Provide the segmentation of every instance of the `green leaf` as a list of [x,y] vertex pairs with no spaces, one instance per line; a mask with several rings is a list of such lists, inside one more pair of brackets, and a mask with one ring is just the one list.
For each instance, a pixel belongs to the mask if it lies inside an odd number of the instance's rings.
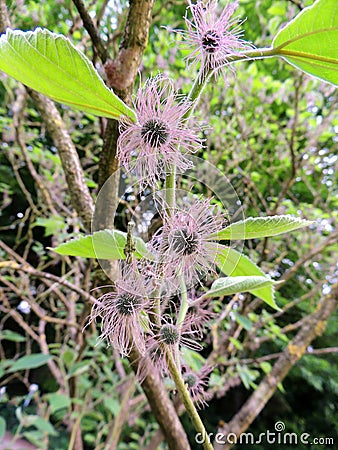
[[266,361],[264,361],[260,363],[260,366],[264,373],[266,374],[270,373],[271,369],[272,369],[272,365],[268,362]]
[[22,357],[15,361],[13,365],[10,367],[9,372],[14,372],[22,370],[30,369],[39,367],[43,365],[53,357],[50,355],[46,355],[41,353],[37,353],[35,354],[27,355]]
[[116,417],[120,410],[120,404],[117,399],[114,399],[107,396],[105,396],[103,400],[103,403],[105,407],[106,408],[110,411],[113,416]]
[[254,382],[253,382],[257,377],[259,374],[259,372],[255,370],[250,370],[248,367],[237,364],[236,367],[239,377],[240,375],[241,380],[246,388],[246,389],[250,389],[250,387],[255,388],[256,386]]
[[57,436],[58,434],[54,428],[51,423],[42,417],[35,416],[31,416],[31,417],[35,417],[34,421],[33,419],[31,425],[35,426],[38,430],[44,432],[42,433],[47,433],[52,436]]
[[264,276],[232,276],[234,277],[220,278],[213,283],[210,290],[203,295],[207,298],[212,297],[217,297],[226,295],[230,295],[241,292],[248,292],[254,289],[258,289],[273,284],[273,280],[270,279]]
[[53,393],[51,393],[46,396],[50,405],[51,413],[52,414],[56,413],[55,412],[69,407],[71,403],[71,399],[67,396],[63,394]]
[[[93,235],[81,236],[62,244],[55,248],[50,249],[61,255],[77,256],[87,258],[108,259],[125,259],[124,249],[127,241],[126,233],[116,230],[107,230],[96,231]],[[136,248],[135,257],[140,258],[144,256],[150,256],[145,244],[141,238],[133,237]]]
[[211,236],[213,239],[220,240],[254,239],[255,238],[269,237],[292,231],[297,229],[311,225],[314,222],[294,217],[290,215],[281,215],[279,216],[258,217],[256,218],[250,217],[232,224]]
[[184,362],[185,363],[189,366],[191,370],[197,372],[202,368],[205,363],[205,360],[201,354],[197,352],[186,347],[182,347],[180,351],[182,357]]
[[338,85],[338,7],[337,0],[317,0],[313,5],[305,9],[283,28],[279,32],[273,40],[273,47],[276,51],[276,54],[281,56],[287,61],[301,70],[324,81]]
[[115,119],[119,119],[122,115],[127,116],[135,120],[135,113],[116,96],[105,84],[92,64],[86,56],[73,45],[69,39],[62,35],[53,33],[46,29],[37,28],[33,31],[8,30],[0,38],[0,69],[21,82],[56,101],[88,113]]
[[[239,276],[258,276],[267,277],[261,269],[246,256],[231,248],[220,245],[216,257],[216,263],[220,270],[227,275],[232,277]],[[275,309],[279,310],[279,309],[274,300],[274,293],[273,284],[257,289],[250,289],[249,292],[261,299]]]
[[38,217],[34,223],[32,224],[33,228],[35,226],[45,227],[45,231],[44,236],[56,235],[57,234],[63,229],[65,228],[65,223],[64,219],[60,216],[54,216],[54,215],[48,218],[44,218]]
[[62,359],[67,367],[70,367],[75,360],[76,360],[77,354],[73,349],[67,349],[62,355]]
[[6,329],[7,330],[2,330],[0,333],[0,340],[6,340],[14,342],[25,342],[26,340],[26,338],[20,334]]
[[250,331],[252,328],[252,323],[250,319],[236,312],[234,312],[234,316],[236,320],[237,323],[242,326],[245,330]]
[[229,337],[229,341],[233,344],[235,348],[241,351],[243,350],[243,346],[241,342],[236,339],[232,337]]
[[0,439],[2,439],[5,434],[6,428],[6,422],[4,418],[2,417],[0,417]]

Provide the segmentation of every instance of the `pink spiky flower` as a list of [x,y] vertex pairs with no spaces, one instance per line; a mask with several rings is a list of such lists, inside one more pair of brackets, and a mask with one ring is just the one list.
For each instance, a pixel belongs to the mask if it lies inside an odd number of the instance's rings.
[[92,308],[90,319],[90,323],[99,318],[101,319],[101,334],[99,337],[99,341],[105,340],[116,349],[125,357],[129,354],[132,347],[131,341],[143,355],[145,351],[145,343],[144,332],[141,321],[141,311],[146,310],[149,305],[149,300],[140,274],[129,268],[123,271],[115,283],[115,291],[105,294],[96,300]]
[[185,19],[188,30],[184,33],[187,43],[196,49],[187,57],[187,61],[194,65],[200,63],[200,68],[199,77],[200,81],[206,77],[210,71],[214,71],[215,76],[220,69],[224,74],[224,67],[229,61],[231,56],[239,55],[239,50],[247,49],[251,46],[242,39],[243,33],[240,28],[241,22],[237,17],[230,19],[238,7],[238,0],[231,3],[227,3],[219,16],[218,11],[218,4],[217,0],[211,0],[206,3],[202,1],[192,4],[189,0],[189,7],[193,19],[190,21],[186,15]]
[[210,393],[206,392],[209,382],[210,374],[214,368],[212,366],[206,365],[198,372],[192,371],[189,367],[185,366],[183,368],[183,378],[187,386],[193,402],[200,408],[207,406],[207,402],[211,397]]
[[[182,324],[178,325],[175,323],[171,316],[167,315],[162,316],[160,325],[156,326],[146,340],[146,353],[150,358],[153,363],[151,367],[155,366],[162,375],[169,375],[167,364],[166,352],[169,351],[178,354],[177,352],[183,347],[185,347],[199,352],[203,348],[199,342],[203,336],[199,329],[195,327],[194,323],[190,317],[186,317]],[[142,381],[150,367],[141,360],[139,366],[138,378]]]
[[163,76],[158,76],[147,81],[144,87],[138,90],[134,104],[138,122],[134,123],[127,118],[123,118],[120,122],[120,134],[117,145],[118,150],[117,155],[122,165],[129,171],[134,171],[142,188],[147,185],[154,186],[159,179],[172,170],[173,164],[181,174],[193,165],[184,155],[197,151],[202,146],[202,141],[198,136],[199,128],[190,123],[188,128],[185,116],[193,104],[185,99],[179,99],[171,80]]
[[169,285],[171,279],[175,284],[175,279],[180,276],[184,277],[187,286],[190,287],[198,279],[205,276],[209,272],[214,270],[216,253],[218,248],[218,244],[212,240],[211,235],[224,227],[224,217],[219,211],[215,211],[216,207],[210,204],[210,199],[196,201],[186,208],[170,210],[164,209],[161,213],[163,217],[163,225],[152,238],[150,245],[154,251],[159,253],[160,262],[160,266]]

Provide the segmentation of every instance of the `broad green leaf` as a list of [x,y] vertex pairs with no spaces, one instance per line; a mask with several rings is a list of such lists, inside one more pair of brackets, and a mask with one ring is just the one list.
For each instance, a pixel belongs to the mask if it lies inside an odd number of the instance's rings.
[[226,295],[230,295],[241,292],[246,292],[261,288],[273,284],[273,280],[270,279],[264,276],[231,276],[233,277],[221,278],[217,279],[212,285],[210,290],[203,295],[206,297],[217,297]]
[[338,85],[338,4],[337,0],[317,0],[313,5],[305,9],[283,28],[279,32],[273,40],[273,47],[276,51],[276,54],[281,56],[287,61],[301,70],[322,80]]
[[213,239],[220,240],[254,239],[255,238],[269,237],[292,231],[300,228],[308,226],[314,222],[297,218],[290,215],[281,215],[277,216],[260,217],[254,218],[250,217],[232,224],[211,236]]
[[51,413],[52,414],[53,414],[57,411],[67,408],[71,405],[71,399],[67,396],[63,394],[53,393],[47,395],[47,398],[50,405]]
[[238,324],[242,326],[245,330],[249,331],[251,330],[253,325],[250,319],[236,312],[233,312],[234,316]]
[[91,114],[115,119],[119,119],[122,115],[127,116],[135,120],[135,113],[116,96],[105,84],[92,64],[86,56],[73,45],[69,39],[62,35],[53,33],[46,29],[37,28],[33,31],[8,30],[0,38],[0,70],[15,78],[26,85],[58,102]]
[[52,436],[57,436],[58,434],[50,422],[44,418],[36,415],[30,415],[24,417],[24,422],[26,426],[33,426],[37,429],[43,433],[47,433]]
[[13,365],[10,367],[9,372],[15,372],[17,371],[30,369],[39,367],[47,363],[52,357],[51,355],[46,355],[41,353],[37,353],[35,354],[27,355],[22,357],[15,361]]
[[5,329],[0,332],[0,340],[6,340],[14,342],[25,342],[26,340],[26,338],[20,334],[12,331],[13,330],[9,330]]
[[235,348],[241,351],[243,350],[243,346],[241,342],[236,339],[232,337],[229,337],[229,341],[233,344]]
[[244,385],[247,389],[250,389],[250,387],[255,388],[256,386],[254,382],[254,381],[257,377],[259,374],[259,372],[255,370],[252,370],[245,366],[241,366],[240,364],[237,364],[236,367],[238,374],[240,377]]
[[46,236],[55,235],[65,228],[65,220],[60,216],[56,216],[52,215],[52,216],[48,218],[44,218],[38,217],[32,225],[33,227],[36,226],[44,227],[45,231],[44,235]]
[[103,403],[105,407],[106,408],[110,411],[113,416],[116,417],[120,410],[120,404],[117,399],[111,398],[109,396],[105,396],[103,400]]
[[[231,248],[220,245],[216,257],[216,263],[220,270],[227,275],[232,277],[239,276],[258,276],[267,277],[261,269],[246,256]],[[250,289],[249,292],[266,302],[269,305],[275,309],[279,309],[274,300],[274,293],[273,284],[257,289]]]
[[[92,235],[80,236],[60,245],[52,250],[61,255],[77,256],[86,258],[109,259],[107,260],[120,259],[125,259],[124,250],[127,240],[126,233],[116,230],[103,230],[92,233]],[[144,242],[141,238],[133,238],[136,247],[135,258],[140,258],[144,256],[149,256],[148,251]]]
[[272,365],[268,362],[266,361],[264,361],[260,363],[260,366],[264,373],[266,374],[270,373],[271,369],[272,369]]
[[77,352],[72,349],[67,349],[62,355],[62,359],[66,366],[69,367],[71,366],[74,361],[75,361],[77,356]]

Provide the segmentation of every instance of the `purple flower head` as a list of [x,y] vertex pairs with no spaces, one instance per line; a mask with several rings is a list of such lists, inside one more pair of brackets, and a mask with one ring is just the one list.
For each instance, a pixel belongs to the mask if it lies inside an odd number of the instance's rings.
[[212,372],[213,368],[207,365],[202,368],[199,372],[194,372],[189,368],[185,366],[183,368],[183,378],[187,386],[192,399],[195,404],[200,408],[207,405],[207,402],[211,395],[207,393],[206,390],[208,386],[210,373]]
[[[188,316],[180,326],[174,323],[172,317],[168,315],[164,315],[161,320],[161,323],[152,332],[148,337],[146,341],[146,353],[150,358],[153,364],[159,371],[163,375],[168,375],[169,373],[167,366],[166,354],[167,350],[175,352],[184,347],[197,351],[201,351],[202,347],[198,340],[201,340],[203,334],[195,326]],[[141,360],[139,367],[138,379],[143,379],[149,366],[143,365]]]
[[188,63],[196,64],[200,63],[200,69],[199,76],[200,80],[204,79],[210,71],[215,71],[215,75],[221,69],[224,75],[224,65],[230,60],[229,56],[238,55],[238,51],[251,47],[248,43],[241,39],[243,33],[240,28],[241,23],[238,18],[230,18],[238,7],[238,1],[227,3],[222,12],[218,14],[218,4],[217,0],[209,0],[205,5],[202,0],[193,5],[189,0],[189,6],[192,16],[192,21],[185,17],[188,30],[184,34],[186,38],[186,42],[196,49],[187,57]]
[[106,340],[124,356],[128,355],[131,349],[131,336],[133,344],[138,348],[141,353],[144,353],[145,347],[144,331],[141,322],[141,311],[146,310],[149,305],[149,301],[140,274],[130,268],[123,270],[115,285],[115,291],[102,295],[94,304],[91,313],[90,322],[101,318],[101,334],[99,338],[100,341]]
[[198,136],[199,128],[190,124],[187,128],[187,120],[184,116],[190,109],[192,103],[184,99],[179,99],[171,80],[163,76],[158,76],[147,81],[144,87],[138,90],[134,104],[138,121],[134,123],[124,117],[120,122],[120,134],[117,145],[118,151],[117,155],[122,165],[129,171],[134,171],[139,180],[141,188],[147,185],[154,186],[159,179],[172,170],[170,166],[175,165],[178,171],[182,173],[192,166],[191,162],[186,158],[185,154],[197,151],[202,146],[202,141]]
[[198,279],[204,276],[209,272],[214,270],[214,263],[218,245],[217,243],[212,241],[211,235],[224,227],[224,218],[210,203],[210,199],[194,201],[190,206],[180,209],[169,210],[165,209],[162,213],[163,217],[163,225],[153,237],[150,244],[154,251],[158,251],[160,257],[161,267],[169,284],[171,280],[175,281],[178,276],[183,275],[187,286],[190,287]]

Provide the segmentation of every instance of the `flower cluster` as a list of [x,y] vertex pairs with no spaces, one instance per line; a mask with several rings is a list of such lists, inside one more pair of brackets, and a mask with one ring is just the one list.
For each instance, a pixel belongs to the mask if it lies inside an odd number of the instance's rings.
[[[173,200],[174,196],[167,194],[167,201],[162,201],[160,214],[162,225],[151,238],[148,248],[154,259],[135,262],[130,255],[125,266],[120,265],[120,275],[115,283],[115,291],[104,295],[97,300],[93,306],[90,321],[99,320],[101,327],[100,341],[105,340],[125,356],[129,356],[132,348],[136,348],[139,354],[138,375],[141,380],[156,368],[163,377],[169,374],[168,363],[173,372],[173,364],[177,366],[194,402],[201,407],[206,401],[205,389],[211,368],[205,365],[197,374],[189,368],[181,356],[183,347],[196,351],[202,348],[200,342],[204,335],[205,324],[213,318],[212,308],[203,302],[203,297],[195,301],[190,290],[198,285],[199,280],[215,270],[215,259],[219,250],[213,236],[224,227],[226,220],[210,199],[200,200],[187,195],[183,200],[183,206]],[[191,115],[194,103],[186,98],[178,95],[171,80],[162,75],[148,80],[138,91],[133,103],[136,114],[136,121],[126,118],[120,119],[117,155],[125,169],[136,176],[141,190],[148,186],[154,188],[163,178],[168,176],[166,185],[175,189],[175,173],[181,174],[193,166],[188,156],[202,148],[201,129]],[[209,0],[208,2],[198,1],[194,5],[190,0],[188,9],[192,15],[191,20],[186,17],[187,30],[183,35],[193,52],[187,58],[188,62],[199,66],[198,78],[188,98],[196,98],[211,73],[216,74],[248,45],[241,38],[240,23],[237,18],[231,18],[238,6],[237,1],[227,5],[218,16],[217,1]]]
[[[134,261],[120,266],[120,275],[115,284],[115,291],[104,295],[96,301],[92,309],[91,320],[101,320],[101,333],[99,340],[106,340],[124,356],[128,356],[132,347],[137,347],[140,356],[137,375],[141,382],[155,367],[162,376],[168,376],[167,353],[173,354],[178,365],[185,364],[185,360],[179,361],[182,347],[197,351],[202,349],[200,342],[203,336],[205,326],[214,316],[208,305],[194,301],[195,291],[191,291],[187,304],[187,311],[180,323],[177,309],[182,302],[177,289],[183,279],[188,288],[196,283],[201,276],[214,269],[214,261],[217,250],[217,243],[212,240],[212,234],[223,228],[224,216],[211,204],[211,200],[186,199],[183,207],[169,209],[164,201],[161,213],[163,225],[154,235],[149,246],[155,257],[154,261],[144,259],[138,262]],[[193,384],[193,372],[185,371],[191,375],[186,379],[193,400],[201,406],[204,401],[205,376],[194,375],[196,379]],[[160,302],[156,310],[155,303],[159,298]]]

